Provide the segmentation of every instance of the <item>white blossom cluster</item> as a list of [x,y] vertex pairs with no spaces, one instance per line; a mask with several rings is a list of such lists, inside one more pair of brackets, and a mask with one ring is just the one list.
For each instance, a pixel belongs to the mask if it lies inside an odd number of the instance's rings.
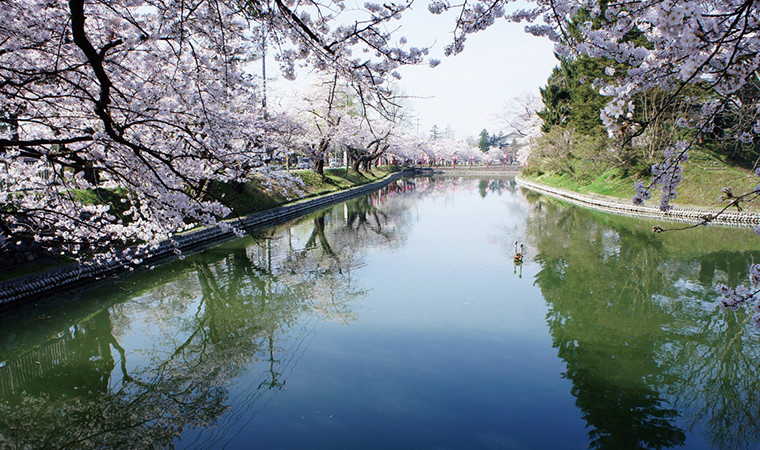
[[361,170],[371,162],[375,162],[383,156],[389,157],[396,156],[399,161],[414,160],[424,144],[404,128],[404,110],[392,104],[376,104],[371,96],[364,96],[365,90],[342,79],[334,75],[329,77],[325,76],[304,96],[292,99],[292,103],[285,107],[294,112],[302,134],[292,141],[290,145],[306,156],[313,163],[325,161],[329,152],[347,155],[349,166],[362,165]]
[[744,307],[751,307],[754,313],[753,320],[756,327],[760,327],[760,304],[758,301],[758,295],[760,292],[760,264],[751,264],[749,272],[749,280],[750,286],[740,285],[735,288],[731,288],[723,284],[719,284],[716,288],[717,292],[722,296],[719,302],[720,308],[736,311]]
[[[212,180],[224,181],[240,177],[261,155],[261,150],[240,143],[262,141],[263,117],[251,108],[257,86],[239,68],[252,46],[245,38],[249,22],[233,5],[200,3],[196,9],[181,8],[181,1],[152,4],[131,1],[106,3],[13,1],[0,3],[0,15],[9,19],[0,25],[1,120],[0,135],[0,222],[4,235],[31,235],[40,242],[54,242],[75,256],[84,247],[97,247],[114,239],[124,243],[161,240],[198,222],[212,225],[230,211],[217,200],[203,197],[204,185]],[[123,190],[124,202],[129,205],[120,220],[107,206],[78,201],[77,192],[94,188]]]
[[[408,46],[403,37],[395,47],[382,24],[398,18],[408,5],[366,4],[362,17],[337,20],[344,8],[342,0],[324,3],[278,0],[268,3],[199,0],[190,5],[183,1],[122,0],[112,1],[13,0],[0,2],[0,133],[0,235],[29,237],[76,257],[84,250],[107,251],[117,243],[156,242],[197,224],[215,225],[230,213],[223,199],[210,197],[209,185],[216,182],[243,181],[254,171],[261,173],[264,184],[289,183],[287,176],[267,168],[272,149],[290,145],[303,132],[287,114],[273,115],[263,108],[260,87],[245,68],[267,48],[273,48],[286,76],[293,77],[300,63],[331,70],[349,82],[364,86],[367,97],[379,103],[387,93],[384,84],[400,65],[424,62],[428,50]],[[82,199],[82,195],[115,195],[123,210],[103,205],[109,203]]]
[[423,63],[427,59],[428,49],[409,46],[405,36],[394,41],[393,34],[386,25],[399,20],[404,12],[411,6],[411,2],[391,3],[379,3],[367,2],[360,8],[347,9],[344,0],[315,1],[276,0],[270,3],[250,3],[258,18],[264,18],[268,35],[279,45],[284,46],[284,50],[277,53],[276,57],[286,78],[292,79],[296,77],[297,67],[310,66],[320,70],[338,71],[341,77],[350,82],[379,87],[392,78],[401,78],[397,70],[402,65]]
[[470,145],[463,141],[449,138],[442,138],[428,143],[428,151],[433,161],[440,163],[452,163],[455,161],[459,164],[465,164],[470,162],[471,158],[473,163],[480,163],[485,161],[486,155],[477,148]]
[[[654,87],[677,96],[687,84],[709,91],[716,100],[708,103],[688,121],[684,120],[678,124],[703,132],[712,132],[717,115],[728,108],[741,109],[743,116],[749,105],[743,105],[737,93],[751,79],[755,77],[760,65],[760,15],[757,2],[749,0],[704,1],[700,0],[532,0],[526,8],[523,2],[508,0],[486,0],[464,3],[456,34],[450,48],[452,54],[462,50],[466,34],[478,31],[503,15],[509,21],[526,23],[526,31],[535,35],[548,37],[557,43],[557,53],[563,56],[584,55],[616,62],[628,70],[605,71],[611,78],[600,91],[611,99],[600,115],[611,135],[623,135],[640,132],[648,124],[633,122],[633,97]],[[665,189],[663,197],[672,197],[680,179],[679,164],[665,164],[656,175]],[[742,142],[751,142],[760,132],[760,114],[754,111],[747,127],[732,137]],[[436,0],[430,4],[430,11],[438,13],[450,9],[449,4]],[[504,13],[511,2],[521,9]]]
[[682,180],[683,176],[683,167],[682,163],[688,161],[688,143],[685,141],[678,141],[675,148],[669,147],[663,152],[664,160],[653,165],[651,169],[653,180],[651,186],[646,186],[642,181],[637,181],[634,185],[635,195],[633,200],[634,204],[640,205],[651,197],[650,189],[660,187],[662,192],[659,207],[660,211],[667,211],[671,209],[670,201],[675,200],[678,196],[676,188]]

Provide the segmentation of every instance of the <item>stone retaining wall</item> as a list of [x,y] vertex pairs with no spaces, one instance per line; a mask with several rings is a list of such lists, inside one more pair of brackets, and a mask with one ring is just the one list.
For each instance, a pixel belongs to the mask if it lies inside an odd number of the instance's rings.
[[[34,298],[46,296],[89,283],[130,269],[130,259],[140,258],[145,267],[174,257],[176,248],[185,254],[225,240],[236,238],[232,231],[223,231],[218,227],[207,227],[201,229],[174,236],[172,240],[162,242],[148,252],[140,253],[134,248],[123,250],[117,257],[107,261],[76,263],[60,268],[7,281],[0,282],[0,307],[15,306]],[[234,226],[248,231],[283,223],[315,211],[379,189],[404,176],[413,175],[412,171],[395,173],[380,181],[306,200],[249,215],[238,220],[231,220]]]
[[[642,205],[638,206],[632,203],[607,197],[577,193],[570,191],[551,187],[531,182],[520,177],[516,177],[516,181],[519,186],[566,201],[570,203],[592,209],[615,214],[650,219],[654,219],[694,224],[700,223],[705,215],[714,215],[716,211],[693,208],[674,208],[667,212],[660,211],[658,207]],[[744,227],[754,227],[760,224],[760,213],[731,211],[725,211],[713,219],[710,223],[727,226]]]

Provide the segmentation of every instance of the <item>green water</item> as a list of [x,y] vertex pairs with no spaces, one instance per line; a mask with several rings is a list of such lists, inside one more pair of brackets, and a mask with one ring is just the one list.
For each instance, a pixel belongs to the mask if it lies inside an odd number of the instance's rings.
[[[760,241],[751,231],[715,228],[653,235],[650,224],[587,211],[518,189],[511,179],[435,178],[402,181],[382,191],[146,271],[117,278],[0,318],[0,448],[668,448],[754,448],[760,445],[760,335],[745,312],[723,312],[716,305],[715,285],[743,283],[750,263],[760,261]],[[524,243],[524,262],[514,263],[514,241]]]

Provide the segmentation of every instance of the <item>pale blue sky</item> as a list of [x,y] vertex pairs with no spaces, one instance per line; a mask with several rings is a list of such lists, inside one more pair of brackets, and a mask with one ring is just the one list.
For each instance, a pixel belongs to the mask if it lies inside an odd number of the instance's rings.
[[451,41],[451,18],[439,17],[423,11],[414,11],[403,20],[401,34],[405,34],[411,42],[432,46],[431,55],[443,61],[438,67],[405,67],[400,70],[404,78],[399,82],[407,94],[424,98],[410,100],[420,123],[420,134],[429,130],[435,124],[443,130],[450,124],[459,137],[477,136],[483,128],[496,132],[505,126],[495,118],[509,100],[527,93],[538,95],[538,88],[544,86],[552,70],[558,63],[553,54],[554,44],[547,39],[535,37],[524,32],[524,25],[499,20],[487,30],[468,37],[464,52],[456,56],[447,58],[442,56],[444,47]]
[[[419,128],[420,137],[425,137],[434,124],[442,130],[451,125],[458,139],[478,135],[483,128],[495,133],[506,127],[497,117],[508,101],[528,93],[538,95],[538,88],[545,85],[548,77],[557,62],[553,54],[554,45],[548,39],[535,37],[524,32],[524,25],[500,20],[487,30],[468,37],[464,52],[454,57],[443,57],[444,47],[451,41],[454,16],[437,16],[428,12],[425,3],[419,3],[399,21],[394,21],[389,26],[397,26],[396,35],[408,37],[408,46],[431,47],[430,56],[441,60],[441,64],[434,69],[426,65],[400,68],[403,77],[398,83],[409,98],[406,104],[413,109],[414,132]],[[309,83],[307,75],[293,82],[271,83],[272,89],[283,92],[295,89],[307,89]],[[273,60],[267,77],[279,77]]]

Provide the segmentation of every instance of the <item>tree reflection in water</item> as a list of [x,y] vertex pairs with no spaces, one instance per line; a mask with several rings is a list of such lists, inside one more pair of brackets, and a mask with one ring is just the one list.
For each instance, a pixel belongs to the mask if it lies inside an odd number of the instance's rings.
[[[577,405],[587,425],[590,445],[597,448],[662,448],[696,443],[698,433],[714,448],[741,448],[760,441],[757,364],[760,342],[745,313],[720,312],[716,305],[715,284],[735,285],[746,279],[748,262],[760,260],[760,252],[747,250],[747,241],[734,231],[706,230],[653,236],[650,224],[584,211],[531,195],[519,196],[512,180],[446,179],[406,180],[385,191],[316,213],[296,222],[258,232],[255,237],[226,243],[154,270],[104,284],[31,312],[20,312],[0,323],[0,447],[40,448],[143,447],[221,447],[284,388],[319,325],[325,321],[352,322],[358,302],[368,293],[355,276],[371,251],[403,246],[419,198],[442,196],[444,207],[454,191],[468,190],[473,198],[503,194],[502,206],[523,221],[528,206],[525,264],[512,269],[534,279],[547,304],[546,324]],[[501,228],[489,244],[504,246],[502,254],[511,259],[516,230]]]
[[[245,414],[266,401],[285,385],[287,375],[305,348],[314,320],[353,321],[352,303],[366,293],[352,282],[351,271],[362,265],[363,255],[373,247],[401,246],[411,196],[398,195],[414,189],[413,181],[404,181],[375,194],[324,210],[297,222],[262,231],[253,238],[227,243],[157,269],[78,294],[76,299],[33,312],[16,314],[0,334],[0,448],[107,448],[171,447],[181,431],[204,426],[234,427]],[[230,386],[244,370],[247,384],[243,401],[230,402]],[[203,445],[221,444],[226,439],[222,431],[205,435]],[[105,305],[93,299],[109,298]],[[216,423],[224,413],[224,424]]]
[[760,260],[760,251],[745,251],[746,236],[736,241],[736,230],[708,230],[653,236],[650,224],[594,213],[536,197],[527,228],[540,270],[536,278],[549,308],[547,320],[557,353],[567,363],[565,375],[573,384],[573,393],[586,421],[592,448],[659,448],[688,445],[682,426],[699,433],[716,448],[743,448],[760,440],[757,362],[760,355],[758,341],[744,313],[720,312],[716,305],[716,283],[736,284],[746,279],[749,262]]

